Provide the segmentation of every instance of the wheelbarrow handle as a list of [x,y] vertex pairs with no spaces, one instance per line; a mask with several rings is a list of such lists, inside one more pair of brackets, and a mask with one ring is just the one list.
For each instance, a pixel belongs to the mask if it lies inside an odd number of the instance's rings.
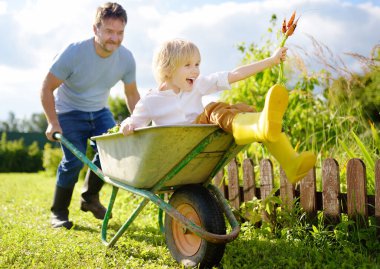
[[233,225],[230,220],[231,219],[228,219],[232,227],[232,231],[228,234],[224,234],[224,235],[212,233],[207,231],[203,228],[197,225],[183,215],[175,209],[172,209],[172,211],[166,211],[168,214],[176,220],[180,222],[187,228],[193,232],[200,237],[212,243],[220,244],[221,243],[228,243],[236,239],[238,236],[240,232],[240,226],[238,225]]
[[105,177],[103,173],[99,167],[94,164],[91,160],[87,158],[88,157],[77,148],[59,132],[54,132],[52,136],[52,137],[58,141],[60,141],[62,145],[63,145],[71,151],[71,153],[75,155],[78,159],[89,167],[101,180],[105,181]]
[[58,132],[54,132],[52,135],[53,139],[58,140],[56,141],[60,141],[62,137],[62,134]]

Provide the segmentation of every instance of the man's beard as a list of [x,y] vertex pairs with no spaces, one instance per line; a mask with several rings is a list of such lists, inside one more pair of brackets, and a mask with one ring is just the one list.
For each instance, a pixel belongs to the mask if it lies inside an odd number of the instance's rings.
[[[109,52],[109,53],[114,51],[121,45],[120,43],[110,42],[109,41],[107,42],[101,43],[99,44],[103,51],[104,50],[105,52]],[[114,49],[111,50],[107,48],[107,45],[111,45]],[[113,47],[117,46],[116,47],[116,48]]]

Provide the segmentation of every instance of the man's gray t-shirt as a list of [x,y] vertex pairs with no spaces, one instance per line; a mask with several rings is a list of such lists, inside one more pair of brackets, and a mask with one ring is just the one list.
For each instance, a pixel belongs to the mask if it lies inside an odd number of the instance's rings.
[[64,81],[57,89],[54,93],[57,113],[63,113],[75,110],[90,112],[98,111],[107,106],[108,97],[111,88],[120,80],[127,84],[135,82],[136,76],[136,66],[134,58],[131,52],[122,45],[107,58],[102,58],[96,54],[94,42],[93,38],[72,44],[55,57],[52,67],[50,68],[50,72],[58,78]]

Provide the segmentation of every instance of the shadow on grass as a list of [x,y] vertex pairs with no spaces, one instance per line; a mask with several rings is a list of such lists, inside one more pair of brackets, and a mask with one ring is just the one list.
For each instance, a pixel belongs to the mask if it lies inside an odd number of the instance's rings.
[[[164,235],[160,233],[160,229],[149,226],[145,227],[140,227],[137,225],[131,225],[117,241],[114,246],[106,250],[106,257],[108,260],[117,259],[126,259],[127,256],[129,260],[143,260],[148,264],[158,264],[167,266],[171,264],[176,266],[175,260],[172,258],[167,249]],[[117,230],[121,225],[115,224],[111,226],[115,229],[110,229],[107,234],[107,240],[110,240],[116,234]]]
[[[151,243],[155,246],[160,246],[165,245],[165,239],[164,234],[161,233],[159,227],[154,227],[150,226],[142,227],[137,224],[132,223],[119,239],[118,241],[122,242],[126,240],[131,240],[139,242],[145,242],[149,244]],[[107,238],[112,238],[122,226],[123,224],[119,222],[109,224],[107,228]]]
[[97,229],[91,227],[80,225],[74,223],[73,230],[78,231],[83,231],[93,233],[98,233],[101,232]]

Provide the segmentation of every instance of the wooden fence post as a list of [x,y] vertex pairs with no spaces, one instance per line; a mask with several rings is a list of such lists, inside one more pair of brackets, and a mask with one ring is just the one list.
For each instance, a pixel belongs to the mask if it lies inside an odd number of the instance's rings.
[[[266,196],[267,198],[273,189],[273,167],[272,162],[268,159],[262,159],[260,163],[260,194],[261,200],[265,200]],[[262,211],[262,219],[267,222],[270,220],[266,211]]]
[[293,184],[292,184],[289,182],[283,169],[280,166],[280,197],[282,201],[287,209],[292,210],[293,206],[293,202],[295,194],[295,190]]
[[340,214],[341,214],[339,197],[340,189],[339,169],[339,165],[336,160],[332,158],[329,158],[323,161],[322,168],[322,192],[323,212],[325,220],[328,224],[338,224],[340,221]]
[[377,230],[377,237],[380,238],[380,160],[378,160],[376,161],[375,172],[375,215]]
[[253,163],[251,159],[245,159],[243,162],[243,196],[244,202],[245,202],[252,200],[255,196],[256,198],[256,192],[255,177]]
[[[362,160],[358,159],[352,159],[347,162],[347,194],[340,194],[340,188],[339,165],[336,160],[332,158],[328,158],[323,161],[322,168],[322,193],[316,192],[316,173],[315,168],[311,169],[307,176],[300,182],[300,202],[304,210],[311,218],[316,216],[317,210],[322,209],[324,217],[325,223],[336,225],[341,221],[341,212],[347,212],[349,219],[356,221],[359,227],[368,227],[368,216],[375,214],[377,230],[377,235],[380,239],[380,160],[377,160],[375,168],[375,196],[368,196],[366,188],[366,167]],[[217,173],[213,180],[214,183],[230,202],[232,207],[239,210],[241,201],[249,201],[258,196],[255,181],[255,176],[253,163],[251,159],[245,159],[242,164],[243,178],[243,186],[239,187],[239,182],[238,169],[236,159],[234,159],[228,164],[227,171],[227,176],[225,179],[223,169]],[[263,159],[260,163],[260,198],[263,202],[270,195],[273,190],[274,175],[272,162],[268,159]],[[296,194],[294,186],[288,182],[287,178],[282,168],[280,168],[280,196],[285,205],[291,209]],[[268,222],[270,217],[263,209],[262,216],[262,220]],[[368,201],[374,206],[374,210],[368,207]],[[224,184],[228,176],[228,186]]]
[[300,183],[300,202],[302,207],[310,220],[315,218],[317,214],[316,195],[316,184],[315,167],[313,167],[308,173],[305,178],[302,179]]
[[228,199],[233,207],[238,210],[240,206],[240,190],[238,178],[238,170],[237,168],[236,159],[232,159],[228,166],[228,178],[229,176],[228,185]]
[[368,201],[366,187],[366,172],[365,165],[362,160],[356,158],[348,161],[347,168],[347,208],[349,219],[356,220],[359,227],[366,227],[367,222],[368,218]]
[[223,177],[224,176],[224,172],[222,168],[215,176],[214,179],[214,184],[220,191],[223,195],[225,198],[226,196],[226,190],[225,181]]

